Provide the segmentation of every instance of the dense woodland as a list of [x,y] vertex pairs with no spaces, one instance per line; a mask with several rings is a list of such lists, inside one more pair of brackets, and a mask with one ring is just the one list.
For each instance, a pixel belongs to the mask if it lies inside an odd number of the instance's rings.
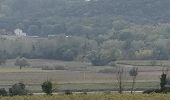
[[[170,0],[0,0],[0,34],[7,34],[13,32],[14,29],[19,28],[26,32],[29,36],[34,35],[40,36],[42,38],[17,38],[13,39],[3,38],[0,39],[0,52],[1,58],[15,58],[21,56],[28,58],[37,58],[52,59],[72,61],[74,60],[83,61],[91,61],[95,65],[105,65],[112,61],[123,59],[163,59],[165,60],[170,59],[170,23]],[[46,37],[49,35],[57,35],[54,37]]]

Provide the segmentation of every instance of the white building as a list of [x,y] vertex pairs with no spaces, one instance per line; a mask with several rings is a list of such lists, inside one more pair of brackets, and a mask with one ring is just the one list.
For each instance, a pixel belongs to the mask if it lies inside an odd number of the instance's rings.
[[15,29],[14,32],[16,36],[20,37],[27,36],[26,33],[25,33],[20,29]]

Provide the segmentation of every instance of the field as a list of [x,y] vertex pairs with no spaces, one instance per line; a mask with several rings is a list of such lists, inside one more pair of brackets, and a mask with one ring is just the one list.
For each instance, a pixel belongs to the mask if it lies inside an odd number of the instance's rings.
[[24,96],[8,97],[0,97],[0,100],[169,100],[170,96],[170,94],[153,94],[149,95],[139,94],[122,94],[124,95],[118,94],[112,94],[114,95],[110,94],[89,94],[87,95],[79,94],[77,95],[69,95],[71,96],[62,95],[46,96]]
[[[41,92],[41,83],[47,80],[51,80],[53,83],[55,88],[60,91],[69,89],[70,90],[116,90],[117,86],[116,76],[115,73],[101,73],[100,70],[108,69],[111,70],[115,70],[115,68],[111,66],[92,66],[88,63],[76,62],[66,62],[53,60],[31,59],[32,60],[28,60],[32,66],[24,68],[21,70],[19,70],[19,67],[15,66],[14,65],[15,60],[8,60],[6,65],[0,66],[0,88],[8,88],[13,84],[18,83],[16,82],[21,82],[25,83],[28,89],[33,92]],[[161,72],[162,67],[158,65],[154,66],[151,66],[151,61],[119,61],[116,63],[122,63],[122,66],[126,67],[127,70],[125,79],[125,89],[127,90],[130,88],[131,84],[131,78],[128,74],[128,70],[133,66],[136,65],[135,66],[139,67],[139,74],[137,78],[136,88],[134,89],[139,90],[144,90],[148,88],[159,88],[159,80]],[[44,66],[55,67],[57,66],[66,68],[64,69],[66,70],[42,70],[43,65]],[[170,64],[169,61],[161,61],[163,65],[164,64],[168,66]],[[157,64],[161,63],[157,60]]]

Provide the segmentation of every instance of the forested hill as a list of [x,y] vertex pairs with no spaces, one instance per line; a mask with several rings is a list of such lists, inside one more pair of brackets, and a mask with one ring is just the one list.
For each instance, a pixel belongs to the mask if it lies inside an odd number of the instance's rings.
[[170,0],[0,0],[0,29],[12,30],[18,27],[22,29],[30,35],[39,35],[44,36],[48,34],[58,34],[62,33],[74,35],[83,35],[84,33],[97,34],[105,33],[111,29],[113,20],[122,19],[135,23],[143,24],[147,23],[170,22]]
[[[9,59],[14,58],[20,56],[28,58],[40,59],[41,58],[48,59],[67,60],[71,61],[75,60],[82,61],[89,61],[95,65],[105,65],[115,60],[130,59],[156,59],[163,60],[161,59],[170,60],[170,1],[169,0],[0,0],[0,34],[9,33],[13,32],[14,29],[19,28],[21,29],[29,35],[37,35],[41,38],[29,38],[24,40],[21,38],[13,39],[13,37],[7,36],[8,39],[0,38],[0,59],[9,58]],[[53,37],[47,37],[48,35]]]

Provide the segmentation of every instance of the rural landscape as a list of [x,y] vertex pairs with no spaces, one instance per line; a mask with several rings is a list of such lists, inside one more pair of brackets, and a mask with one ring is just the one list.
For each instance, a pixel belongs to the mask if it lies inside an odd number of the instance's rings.
[[0,0],[0,100],[169,100],[170,96],[170,12],[170,0]]

